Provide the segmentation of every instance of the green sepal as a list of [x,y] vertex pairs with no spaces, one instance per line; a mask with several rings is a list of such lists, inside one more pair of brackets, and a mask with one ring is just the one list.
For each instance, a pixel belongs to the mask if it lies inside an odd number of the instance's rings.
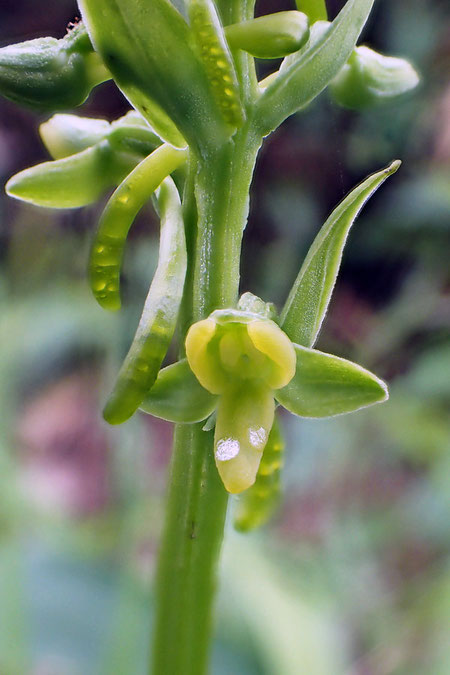
[[104,419],[112,424],[120,424],[133,415],[154,383],[173,336],[183,293],[187,261],[183,216],[178,191],[172,179],[167,177],[158,190],[157,199],[161,222],[161,230],[158,265],[147,296],[141,318],[132,344],[121,368],[114,388],[104,408]]
[[0,93],[7,98],[19,104],[43,111],[65,110],[81,105],[87,97],[93,87],[111,77],[98,55],[94,52],[85,28],[82,24],[77,24],[63,39],[40,38],[0,48]]
[[206,151],[219,144],[229,136],[229,130],[213,97],[204,67],[191,45],[190,29],[185,20],[168,0],[154,0],[144,3],[140,0],[80,0],[79,5],[93,44],[103,58],[119,86],[131,102],[149,121],[159,134],[160,130],[155,123],[152,110],[148,109],[145,99],[151,102],[171,120],[182,136],[195,150]]
[[255,114],[255,124],[262,134],[266,135],[275,129],[289,116],[312,101],[329,84],[349,58],[371,10],[374,0],[349,0],[334,21],[318,40],[313,30],[319,23],[312,25],[310,41],[294,58],[288,56],[289,66],[281,69],[277,77],[264,91],[256,105]]
[[289,411],[301,417],[327,417],[351,412],[388,399],[388,392],[386,384],[372,373],[358,365],[347,360],[325,353],[294,344],[297,359],[296,372],[293,379],[284,387],[275,392],[275,397],[278,402]]
[[233,514],[233,523],[236,530],[242,532],[247,532],[262,526],[273,516],[279,505],[281,493],[281,483],[280,476],[283,460],[285,445],[280,426],[276,415],[257,473],[255,483],[235,499]]
[[137,214],[165,178],[186,160],[186,152],[164,144],[143,160],[129,173],[110,198],[101,216],[96,234],[92,245],[89,263],[89,275],[91,288],[94,296],[101,306],[107,309],[116,310],[120,308],[120,295],[119,288],[121,263],[128,232]]
[[5,188],[8,195],[32,204],[49,208],[74,208],[84,206],[97,200],[106,189],[120,181],[133,167],[133,162],[127,158],[122,158],[115,156],[108,142],[104,141],[83,151],[54,161],[45,162],[24,170],[13,176],[7,183]]
[[330,92],[335,101],[344,107],[355,109],[361,109],[389,102],[393,100],[416,87],[419,82],[419,76],[413,67],[407,60],[395,57],[385,56],[365,46],[356,48],[348,61],[330,84]]
[[306,14],[309,18],[311,23],[318,21],[326,21],[328,18],[327,9],[325,0],[296,0],[296,5],[298,9]]
[[307,347],[313,346],[326,313],[335,283],[348,233],[354,221],[365,203],[382,183],[400,167],[400,161],[396,160],[388,167],[370,176],[350,192],[331,214],[319,232],[310,248],[292,288],[280,316],[280,325],[292,341]]
[[160,371],[154,384],[140,405],[140,410],[151,415],[176,423],[193,423],[203,421],[211,415],[217,406],[218,397],[212,394],[202,387],[190,368],[186,358],[165,368]]
[[305,44],[309,34],[309,25],[307,15],[297,11],[283,11],[268,15],[226,26],[225,33],[228,43],[232,49],[241,49],[258,58],[269,59],[283,57],[298,50]]

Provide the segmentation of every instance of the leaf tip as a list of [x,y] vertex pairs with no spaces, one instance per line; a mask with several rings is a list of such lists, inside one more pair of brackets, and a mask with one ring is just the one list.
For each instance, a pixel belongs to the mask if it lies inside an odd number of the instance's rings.
[[401,165],[402,164],[401,160],[397,159],[392,161],[390,165],[385,169],[385,171],[387,175],[391,175],[397,171]]

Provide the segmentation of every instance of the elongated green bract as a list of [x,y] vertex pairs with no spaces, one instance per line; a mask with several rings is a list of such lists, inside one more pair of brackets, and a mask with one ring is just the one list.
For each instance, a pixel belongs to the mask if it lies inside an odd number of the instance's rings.
[[297,360],[296,373],[290,382],[284,387],[275,392],[275,399],[289,411],[301,417],[327,417],[352,412],[378,402],[385,401],[388,397],[387,387],[384,382],[369,371],[356,364],[344,359],[312,349],[294,344]]
[[119,279],[124,246],[128,232],[138,212],[163,180],[185,160],[186,152],[165,144],[157,149],[137,166],[126,178],[112,195],[101,217],[91,251],[89,266],[90,283],[94,295],[101,306],[114,310],[120,308]]
[[119,373],[114,389],[104,409],[104,417],[110,424],[118,424],[124,422],[135,412],[154,383],[174,333],[183,291],[187,262],[184,226],[180,201],[177,189],[171,178],[166,178],[159,189],[158,200],[161,222],[160,244],[158,266],[151,284],[140,321],[132,344]]
[[371,10],[374,0],[349,0],[327,31],[310,49],[306,46],[290,64],[265,90],[255,107],[255,122],[262,134],[266,135],[276,128],[289,116],[313,100],[329,83],[347,61],[353,49]]
[[279,503],[281,491],[280,475],[283,463],[285,444],[277,418],[276,416],[257,472],[255,483],[240,495],[235,504],[233,515],[234,526],[237,531],[246,532],[263,525],[271,518]]
[[205,152],[225,139],[230,134],[212,93],[203,64],[191,46],[190,31],[185,20],[168,0],[153,0],[146,2],[139,0],[80,0],[79,5],[92,41],[124,93],[152,123],[152,111],[145,111],[145,97],[153,102],[170,118],[186,141],[195,149]]
[[110,145],[106,140],[96,145],[76,154],[54,161],[46,162],[24,170],[13,176],[6,185],[6,192],[11,196],[36,205],[51,208],[71,208],[84,206],[97,200],[108,187],[115,183],[117,172],[114,168],[113,155]]
[[215,7],[213,0],[189,0],[187,4],[193,37],[201,60],[207,73],[212,92],[226,122],[233,127],[238,127],[243,123],[244,115],[239,95],[239,88],[235,69],[222,26]]
[[183,359],[161,370],[154,384],[141,404],[140,409],[144,412],[169,421],[179,423],[192,423],[202,421],[212,414],[217,405],[217,397],[212,394],[202,387],[190,368],[187,360]]
[[352,190],[331,214],[315,239],[306,257],[281,313],[280,324],[292,341],[307,347],[313,346],[326,313],[338,273],[344,246],[351,226],[365,203],[382,183],[400,167],[398,159],[386,168],[370,176],[358,186]]

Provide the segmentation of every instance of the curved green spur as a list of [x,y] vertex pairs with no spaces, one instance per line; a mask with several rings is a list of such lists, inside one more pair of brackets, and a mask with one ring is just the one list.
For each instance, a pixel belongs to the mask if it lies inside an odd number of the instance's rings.
[[233,516],[234,528],[241,532],[246,532],[264,525],[271,518],[279,503],[281,492],[281,485],[280,476],[283,463],[285,444],[277,417],[275,417],[273,425],[269,435],[257,473],[255,483],[242,493],[236,500]]
[[166,178],[158,192],[158,203],[161,221],[161,233],[158,265],[147,296],[142,314],[133,342],[121,368],[113,391],[104,409],[104,419],[113,425],[124,422],[135,412],[154,383],[174,333],[183,291],[187,261],[184,225],[178,191],[172,179]]
[[90,283],[93,294],[101,306],[107,309],[116,310],[120,308],[120,296],[119,292],[120,270],[125,242],[130,228],[138,212],[166,177],[185,161],[187,150],[178,150],[165,143],[136,166],[115,191],[109,201],[101,217],[91,251],[89,266]]

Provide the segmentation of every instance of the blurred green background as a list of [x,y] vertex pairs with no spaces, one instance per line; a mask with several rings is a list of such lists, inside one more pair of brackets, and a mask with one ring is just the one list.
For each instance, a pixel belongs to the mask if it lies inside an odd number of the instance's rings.
[[[450,146],[450,19],[446,0],[378,0],[363,38],[379,51],[411,58],[423,77],[419,88],[396,104],[359,114],[333,107],[326,93],[267,140],[258,163],[243,254],[242,287],[281,305],[317,230],[333,206],[362,178],[398,157],[405,163],[368,205],[351,233],[334,298],[317,347],[360,362],[390,382],[391,401],[358,414],[320,421],[283,418],[288,443],[283,504],[276,518],[260,532],[245,536],[226,530],[212,675],[447,675],[450,671],[450,415],[450,300],[449,296]],[[145,675],[152,619],[152,574],[161,526],[171,426],[140,414],[121,427],[109,428],[101,419],[101,407],[133,335],[156,261],[158,230],[150,207],[134,226],[124,263],[124,310],[116,316],[104,313],[91,297],[85,277],[90,238],[102,205],[63,212],[32,208],[0,195],[0,675]],[[73,0],[1,0],[0,45],[44,35],[60,36],[78,13]],[[14,172],[48,158],[36,132],[41,117],[0,101],[0,173],[2,185]],[[112,120],[125,112],[128,104],[111,84],[96,89],[81,113]],[[292,8],[288,2],[259,2],[260,13]],[[344,2],[328,2],[333,16]]]

